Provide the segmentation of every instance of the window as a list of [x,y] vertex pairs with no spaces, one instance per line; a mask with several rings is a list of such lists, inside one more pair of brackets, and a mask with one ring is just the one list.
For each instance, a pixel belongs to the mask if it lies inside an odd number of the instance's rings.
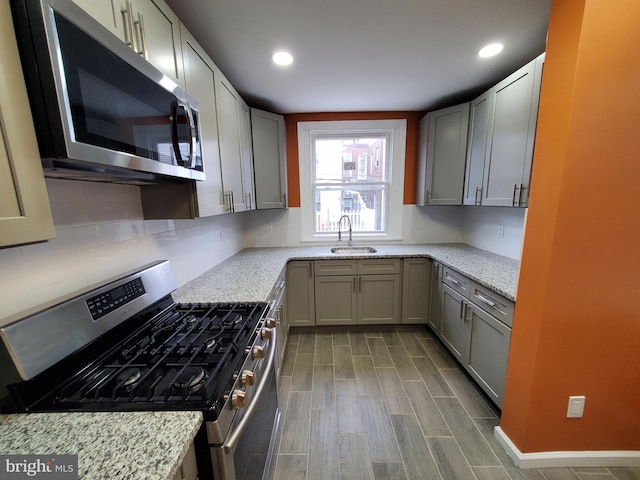
[[[402,199],[404,179],[404,152],[406,133],[406,120],[370,121],[302,122],[298,124],[301,190],[302,240],[336,240],[340,219],[347,216],[352,226],[354,239],[363,238],[400,239],[402,226]],[[342,230],[347,229],[349,221],[342,219]]]

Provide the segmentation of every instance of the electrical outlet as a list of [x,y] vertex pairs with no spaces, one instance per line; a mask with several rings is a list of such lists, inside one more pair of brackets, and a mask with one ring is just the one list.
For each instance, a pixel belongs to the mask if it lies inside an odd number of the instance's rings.
[[582,418],[583,416],[586,397],[584,396],[570,396],[569,398],[567,412],[567,418]]
[[225,233],[222,229],[220,232],[220,243],[222,244],[224,243],[224,239]]
[[502,225],[498,225],[498,238],[504,238],[504,226]]
[[268,226],[267,224],[265,231],[266,231],[266,235],[272,235],[273,233],[273,229],[271,224],[269,224]]

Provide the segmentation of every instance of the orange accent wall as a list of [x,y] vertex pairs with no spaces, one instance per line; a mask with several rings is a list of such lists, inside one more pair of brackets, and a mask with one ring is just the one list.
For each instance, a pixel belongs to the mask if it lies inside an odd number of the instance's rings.
[[[640,309],[635,303],[640,292],[640,109],[640,29],[636,26],[640,15],[639,0],[553,0],[539,112],[530,203],[528,211],[501,426],[521,452],[603,450],[640,450]],[[586,395],[584,418],[566,419],[568,396]]]
[[416,179],[419,119],[425,114],[420,112],[335,112],[333,113],[305,113],[285,115],[286,129],[286,142],[289,206],[294,207],[300,207],[300,189],[298,147],[297,122],[354,120],[407,119],[407,129],[404,189],[403,204],[415,204]]

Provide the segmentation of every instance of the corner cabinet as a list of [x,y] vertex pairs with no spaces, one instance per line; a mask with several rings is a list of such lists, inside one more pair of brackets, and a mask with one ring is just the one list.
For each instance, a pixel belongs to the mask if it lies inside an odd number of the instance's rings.
[[251,108],[251,128],[253,147],[253,156],[255,179],[255,196],[257,209],[271,209],[286,208],[287,188],[286,163],[285,124],[283,116],[253,108]]
[[240,133],[240,145],[242,172],[243,190],[243,195],[245,206],[245,210],[256,210],[255,184],[254,177],[254,151],[252,143],[251,109],[242,98],[239,98],[238,109],[238,117]]
[[455,106],[430,112],[420,121],[419,134],[419,172],[424,176],[418,175],[418,183],[417,202],[418,206],[431,205],[461,205],[462,201],[469,116],[469,102]]
[[311,326],[315,325],[314,261],[291,261],[287,264],[286,283],[286,307],[288,326]]
[[406,258],[403,260],[402,303],[402,324],[426,324],[429,311],[430,274],[431,260],[424,258]]
[[50,239],[56,237],[32,118],[28,105],[28,100],[17,47],[16,43],[9,2],[1,2],[0,7],[0,29],[4,33],[0,37],[0,60],[3,64],[0,73],[0,247],[22,244]]

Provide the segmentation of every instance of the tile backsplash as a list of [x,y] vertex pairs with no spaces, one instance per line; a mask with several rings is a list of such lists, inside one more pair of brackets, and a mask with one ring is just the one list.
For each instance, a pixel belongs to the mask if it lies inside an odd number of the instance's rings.
[[38,305],[46,303],[155,260],[169,259],[178,285],[185,283],[243,248],[243,220],[241,215],[227,215],[195,220],[143,220],[138,187],[122,185],[47,179],[47,185],[57,237],[47,242],[0,249],[0,325]]

